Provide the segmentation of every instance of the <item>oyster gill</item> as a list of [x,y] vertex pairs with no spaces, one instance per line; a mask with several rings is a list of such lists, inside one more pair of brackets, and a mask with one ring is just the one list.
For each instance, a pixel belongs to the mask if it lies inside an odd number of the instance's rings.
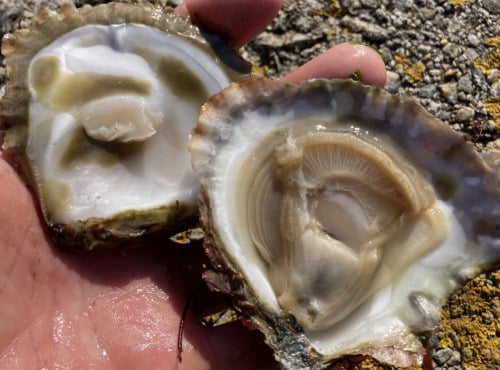
[[224,64],[194,26],[174,14],[172,9],[145,5],[111,3],[104,5],[77,9],[68,3],[58,13],[41,9],[30,27],[4,37],[2,49],[6,61],[8,82],[0,107],[0,121],[3,129],[8,129],[3,149],[19,164],[23,176],[37,193],[44,215],[55,240],[60,245],[89,249],[102,244],[151,238],[166,231],[172,233],[186,226],[197,211],[195,199],[200,186],[191,170],[187,145],[188,135],[195,123],[201,106],[211,94],[219,91],[241,74]]
[[202,184],[200,203],[202,221],[206,232],[205,247],[222,279],[211,279],[215,287],[232,295],[236,303],[263,333],[283,367],[291,369],[317,369],[346,354],[365,354],[404,367],[421,363],[424,350],[418,335],[432,329],[438,322],[441,303],[463,281],[500,258],[500,183],[496,174],[461,137],[410,100],[391,96],[379,89],[347,81],[312,81],[299,86],[259,79],[249,79],[233,85],[210,99],[202,109],[198,124],[190,139],[193,167]]

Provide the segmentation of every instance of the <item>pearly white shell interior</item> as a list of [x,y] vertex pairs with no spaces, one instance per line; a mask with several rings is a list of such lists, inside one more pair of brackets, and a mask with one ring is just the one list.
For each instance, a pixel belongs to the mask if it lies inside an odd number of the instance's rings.
[[[268,165],[265,158],[273,155],[278,143],[286,142],[290,138],[326,132],[364,138],[399,162],[403,160],[414,166],[425,186],[433,188],[433,176],[463,166],[444,157],[442,158],[423,145],[418,151],[420,136],[429,129],[420,117],[413,116],[405,106],[389,105],[384,99],[351,91],[343,85],[333,86],[329,101],[324,96],[317,100],[298,97],[286,99],[283,92],[278,90],[275,101],[269,97],[261,98],[262,91],[242,84],[225,91],[207,107],[201,116],[197,131],[191,138],[190,147],[193,157],[193,166],[202,183],[206,196],[209,224],[212,231],[214,248],[220,249],[237,271],[243,275],[249,296],[254,297],[270,316],[280,317],[287,313],[294,315],[315,349],[327,359],[355,353],[373,353],[374,349],[383,348],[421,353],[423,348],[416,333],[432,329],[439,319],[440,306],[451,291],[457,287],[460,274],[477,271],[477,267],[499,252],[491,248],[491,241],[479,246],[467,227],[467,217],[455,205],[468,200],[468,191],[458,191],[455,199],[443,200],[436,191],[435,210],[443,215],[445,235],[429,249],[419,252],[411,249],[384,251],[371,280],[385,275],[387,284],[375,290],[368,289],[368,294],[361,300],[343,301],[348,312],[339,322],[325,321],[323,327],[308,326],[308,322],[300,319],[299,308],[282,305],[272,279],[279,278],[280,272],[271,273],[275,266],[266,262],[265,254],[255,241],[260,240],[249,235],[249,209],[255,205],[247,203],[265,199],[260,208],[266,219],[261,231],[266,234],[266,228],[279,230],[280,210],[271,205],[273,198],[271,186],[256,188],[263,192],[252,198],[247,193],[267,170],[251,171]],[[281,271],[283,280],[307,281],[304,268]],[[397,131],[406,142],[391,137],[390,130]],[[230,101],[241,109],[225,110]],[[375,357],[398,364],[394,359],[383,359],[382,350]],[[344,292],[357,298],[359,290]],[[313,264],[310,271],[314,277],[318,264]],[[421,157],[415,158],[410,154],[414,149]],[[281,244],[270,237],[260,239]],[[370,279],[360,290],[371,287]],[[327,261],[334,270],[336,260]],[[307,266],[306,255],[303,266]],[[413,146],[408,152],[406,146]]]
[[[26,150],[38,183],[44,209],[50,222],[67,224],[91,218],[108,218],[130,210],[137,211],[158,208],[178,202],[194,206],[199,184],[191,170],[187,146],[188,136],[196,122],[200,107],[208,97],[229,84],[229,79],[213,58],[188,40],[147,26],[135,24],[90,25],[75,29],[59,38],[40,51],[31,62],[28,77],[31,91],[29,137]],[[144,117],[153,117],[151,127],[142,127],[136,132],[121,134],[132,139],[117,142],[109,132],[103,132],[104,139],[84,131],[82,120],[90,120],[96,131],[103,131],[99,124],[118,113],[124,117],[126,123],[116,129],[121,132],[126,125],[130,126],[144,121]],[[111,81],[112,89],[93,94],[92,78]],[[50,80],[52,72],[71,82],[47,88],[43,87],[44,79]],[[139,93],[118,87],[131,81],[132,85],[142,86],[146,92]],[[181,79],[185,86],[176,85],[176,78]],[[55,91],[62,86],[66,91]]]

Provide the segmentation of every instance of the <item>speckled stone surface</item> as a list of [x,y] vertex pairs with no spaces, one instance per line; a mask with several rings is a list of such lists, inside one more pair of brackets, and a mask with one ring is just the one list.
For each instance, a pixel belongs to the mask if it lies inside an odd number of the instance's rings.
[[[276,79],[339,42],[349,41],[367,44],[379,51],[389,69],[387,91],[413,96],[432,113],[448,123],[480,150],[490,142],[499,145],[500,115],[500,2],[495,0],[285,0],[283,9],[267,30],[242,50],[242,55],[258,66],[267,75]],[[441,323],[429,341],[430,354],[425,368],[446,369],[500,369],[500,270],[482,274],[470,282],[449,299],[443,310]],[[24,26],[34,14],[36,7],[43,5],[55,9],[65,0],[22,1],[0,0],[0,30],[2,34]],[[395,369],[369,359],[347,358],[334,365],[333,369]],[[92,5],[109,1],[81,1],[75,1],[77,6]],[[4,69],[0,65],[0,88],[5,84]],[[176,5],[179,1],[155,1],[163,5]]]

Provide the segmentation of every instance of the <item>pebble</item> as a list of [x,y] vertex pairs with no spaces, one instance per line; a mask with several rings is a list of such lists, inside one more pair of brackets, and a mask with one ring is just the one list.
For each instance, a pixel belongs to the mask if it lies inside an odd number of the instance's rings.
[[479,57],[479,55],[476,51],[476,50],[471,48],[467,48],[464,53],[463,56],[466,60],[468,62],[472,62],[476,61]]
[[460,46],[454,43],[448,43],[442,48],[443,52],[452,58],[455,58],[459,56],[459,55],[462,51]]
[[360,0],[361,5],[365,8],[370,9],[375,9],[379,7],[380,5],[380,1],[378,0]]
[[272,48],[278,47],[289,46],[297,43],[309,41],[311,39],[308,35],[296,32],[291,32],[279,35],[273,33],[267,32],[263,32],[257,37],[256,42],[265,47],[274,47]]
[[445,364],[451,358],[453,354],[453,350],[450,348],[445,348],[438,350],[433,357],[434,361],[440,366]]
[[369,40],[378,41],[382,41],[387,39],[388,35],[386,29],[377,25],[363,21],[357,18],[345,16],[341,23],[343,26],[348,28],[355,32],[360,32]]
[[448,358],[447,365],[451,366],[455,366],[460,365],[461,361],[461,356],[460,352],[456,351],[453,351],[451,356],[449,359]]
[[432,98],[437,92],[437,88],[435,85],[431,84],[424,86],[421,91],[421,96],[422,96],[426,98]]
[[486,79],[480,69],[474,68],[472,71],[472,76],[475,86],[481,89],[488,90],[488,84]]
[[386,90],[392,93],[397,93],[400,85],[400,79],[399,74],[388,70],[387,75],[387,81],[385,87]]
[[439,85],[439,88],[443,97],[450,103],[455,104],[457,101],[457,83],[447,83]]
[[490,74],[487,77],[487,81],[490,83],[495,83],[495,81],[500,80],[500,70],[495,68],[495,69],[490,70]]
[[471,77],[468,75],[464,75],[466,76],[462,76],[458,81],[458,90],[461,91],[468,93],[472,93],[474,89],[474,88]]
[[491,86],[491,96],[494,97],[500,97],[500,83],[493,83]]
[[464,347],[462,351],[462,354],[463,360],[468,361],[471,359],[472,359],[473,354],[469,347]]
[[[482,2],[485,9],[489,12],[493,14],[500,14],[500,1],[496,0],[483,0]],[[498,22],[497,25],[498,27]]]
[[456,79],[459,75],[460,74],[459,70],[455,69],[446,69],[444,73],[444,79],[448,81],[454,79]]
[[469,34],[467,38],[468,42],[469,45],[475,47],[476,47],[480,44],[480,40],[477,36],[473,34]]
[[402,12],[407,12],[411,10],[413,5],[413,1],[411,0],[400,0],[394,2],[394,7]]

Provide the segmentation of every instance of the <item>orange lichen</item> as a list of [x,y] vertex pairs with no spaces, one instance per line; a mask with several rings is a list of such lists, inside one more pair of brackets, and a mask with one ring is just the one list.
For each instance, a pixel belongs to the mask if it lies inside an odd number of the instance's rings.
[[493,98],[486,100],[483,104],[485,108],[492,117],[492,118],[496,125],[498,131],[500,132],[500,98],[496,97],[498,98]]
[[[353,370],[398,370],[399,368],[393,366],[385,365],[380,364],[380,363],[373,359],[369,358],[367,358],[353,368]],[[405,368],[405,370],[416,370],[421,369],[418,367],[412,367],[408,368]]]
[[[483,274],[467,283],[464,287],[451,296],[443,308],[442,317],[438,330],[438,334],[441,338],[440,343],[440,348],[453,348],[459,350],[463,356],[461,364],[464,368],[472,370],[495,369],[500,368],[500,270],[492,273],[488,276],[494,283],[487,283],[487,275]],[[404,369],[380,363],[374,359],[358,356],[342,358],[331,366],[329,370],[402,370]],[[421,367],[410,367],[403,370],[417,370]]]
[[340,360],[335,362],[328,370],[387,370],[421,370],[421,368],[416,366],[405,368],[401,368],[381,363],[374,359],[370,357],[358,356],[352,356],[350,357],[346,357]]
[[252,64],[252,74],[254,74],[260,77],[266,77],[269,69],[269,67],[264,65],[265,66],[261,66],[254,64]]
[[472,0],[448,0],[448,4],[449,2],[455,9],[459,8],[463,6],[468,2]]
[[[485,76],[489,76],[495,70],[500,66],[500,36],[490,38],[485,41],[485,44],[493,48],[492,52],[484,59],[479,58],[474,62],[474,66],[480,69]],[[500,75],[493,81],[496,82],[500,82]]]
[[[497,71],[500,64],[500,36],[496,36],[485,40],[485,44],[492,47],[492,51],[487,55],[485,59],[478,58],[474,63],[474,66],[479,69],[480,69],[483,74],[488,77]],[[490,98],[483,102],[485,109],[488,111],[496,125],[498,130],[500,130],[500,98],[496,97],[494,98]],[[499,73],[493,82],[500,83],[500,75]]]
[[494,280],[497,284],[487,284],[486,275],[482,275],[468,283],[464,288],[450,298],[443,309],[442,320],[439,326],[442,337],[440,344],[441,348],[453,347],[459,349],[462,354],[462,367],[469,369],[491,369],[500,367],[500,270],[490,274],[490,279]]
[[340,5],[339,1],[337,0],[332,0],[330,6],[326,6],[323,8],[316,10],[316,14],[322,16],[330,17],[339,18],[343,16],[348,12],[347,8]]
[[400,55],[395,55],[396,68],[401,66],[403,69],[403,73],[404,75],[410,83],[414,83],[421,80],[424,72],[425,72],[425,68],[424,64],[420,61],[414,64],[411,63],[408,57]]

